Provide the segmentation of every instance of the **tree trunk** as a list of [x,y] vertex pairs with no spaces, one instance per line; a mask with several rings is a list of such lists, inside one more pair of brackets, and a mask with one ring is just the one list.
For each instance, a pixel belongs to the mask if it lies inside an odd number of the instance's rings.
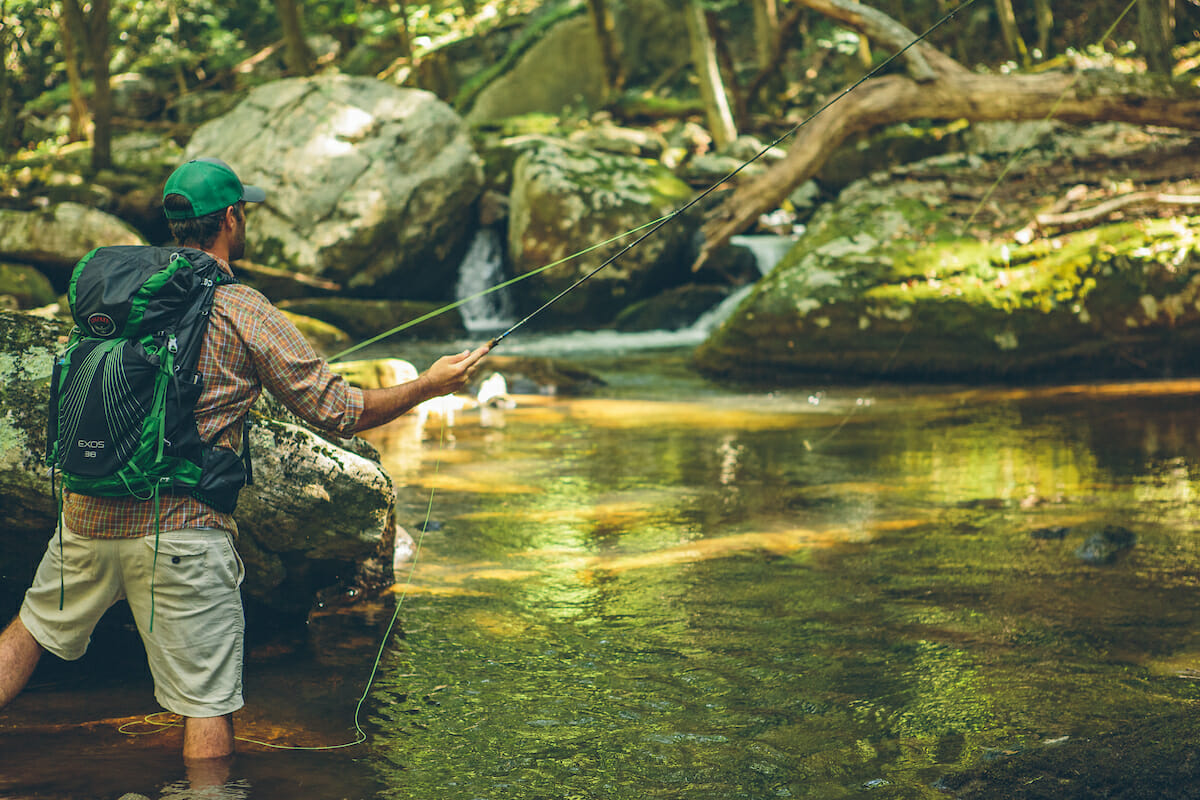
[[1047,59],[1050,55],[1049,50],[1054,21],[1052,8],[1050,0],[1034,0],[1037,31],[1037,50],[1041,59]]
[[996,0],[996,7],[1005,42],[1009,52],[1013,57],[1018,59],[1022,66],[1029,66],[1030,62],[1029,54],[1024,40],[1019,30],[1011,0]]
[[719,70],[715,45],[710,34],[704,9],[699,0],[688,0],[684,9],[691,45],[692,61],[698,77],[709,129],[718,150],[736,140],[737,133],[725,88]]
[[615,25],[613,17],[605,0],[587,0],[600,49],[604,68],[606,102],[624,90],[625,78],[621,58],[621,45],[615,34]]
[[714,250],[753,225],[760,215],[777,207],[792,189],[811,178],[847,137],[878,127],[918,119],[965,119],[972,122],[1003,120],[1041,120],[1053,113],[1055,119],[1068,122],[1121,121],[1139,125],[1158,125],[1193,130],[1200,129],[1200,97],[1180,97],[1165,89],[1158,95],[1147,93],[1143,77],[1099,70],[1074,74],[1055,72],[1004,76],[972,73],[934,50],[926,54],[939,65],[937,79],[923,84],[896,74],[869,80],[799,129],[786,157],[760,176],[739,185],[709,217],[703,229],[705,241],[694,267],[698,269]]
[[746,97],[742,92],[736,78],[737,72],[734,60],[718,16],[715,12],[706,9],[705,16],[710,37],[713,42],[717,56],[718,74],[725,77],[722,83],[726,90],[726,95],[731,105],[735,137],[738,126],[747,118],[748,112]]
[[91,125],[91,121],[83,85],[85,36],[85,24],[82,10],[77,0],[63,0],[62,15],[59,20],[62,36],[64,55],[64,65],[68,80],[70,95],[70,124],[68,136],[70,141],[82,141],[88,138]]
[[276,0],[276,7],[280,21],[285,43],[284,57],[289,73],[295,76],[307,76],[313,73],[314,57],[306,41],[301,14],[300,4],[298,0]]
[[1159,74],[1170,76],[1174,65],[1172,53],[1174,42],[1174,0],[1140,0],[1138,4],[1138,16],[1139,46],[1144,55],[1148,71]]
[[111,143],[113,106],[110,79],[109,59],[110,47],[109,39],[110,33],[109,8],[110,0],[93,0],[88,22],[90,63],[94,86],[92,110],[94,128],[91,164],[94,171],[112,166],[112,154]]
[[0,26],[0,154],[8,153],[14,136],[16,123],[10,74],[7,68],[9,51],[17,45],[11,34],[4,26]]
[[769,69],[774,59],[773,45],[779,34],[778,10],[776,0],[752,0],[753,9],[757,67],[761,72]]
[[796,4],[783,22],[776,27],[775,35],[770,44],[770,56],[765,65],[761,67],[749,84],[744,94],[751,101],[755,101],[771,80],[779,78],[782,64],[792,37],[798,33],[801,26],[801,19],[806,11],[804,5]]

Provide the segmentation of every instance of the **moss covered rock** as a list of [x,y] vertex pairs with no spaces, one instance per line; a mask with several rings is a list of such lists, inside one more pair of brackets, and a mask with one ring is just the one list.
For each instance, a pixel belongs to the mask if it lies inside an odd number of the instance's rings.
[[740,308],[696,353],[696,364],[709,374],[753,378],[819,373],[868,377],[951,379],[1023,377],[1151,377],[1200,371],[1196,345],[1200,338],[1200,257],[1196,244],[1200,218],[1147,219],[1119,222],[1018,244],[1010,229],[986,238],[963,235],[963,221],[950,212],[949,200],[960,188],[950,173],[944,180],[889,182],[882,178],[853,185],[836,203],[818,213],[808,231]]
[[[239,547],[247,568],[246,593],[263,604],[283,611],[304,613],[318,590],[333,582],[336,575],[353,575],[355,565],[374,555],[391,532],[395,490],[391,479],[369,450],[360,454],[354,440],[333,443],[298,425],[263,416],[250,432],[256,482],[242,492],[235,517],[240,528]],[[0,311],[0,605],[0,616],[7,618],[13,613],[55,528],[56,504],[45,462],[49,382],[54,359],[64,342],[69,325],[24,314]]]
[[[523,282],[519,300],[526,310],[535,309],[584,277],[638,238],[641,232],[621,237],[675,211],[690,199],[691,189],[660,164],[633,157],[584,151],[552,141],[522,154],[515,164],[512,188],[508,248],[514,271],[518,274],[532,273],[550,264],[556,265]],[[626,304],[688,281],[692,277],[685,257],[695,221],[685,217],[673,220],[557,302],[539,319],[539,323],[579,327],[608,324]],[[559,264],[579,251],[603,242],[609,242]]]

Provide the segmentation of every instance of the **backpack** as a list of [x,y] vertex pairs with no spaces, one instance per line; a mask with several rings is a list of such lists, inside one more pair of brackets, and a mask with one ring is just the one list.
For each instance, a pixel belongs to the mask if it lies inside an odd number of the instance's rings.
[[217,286],[234,282],[210,255],[196,249],[141,246],[112,246],[93,249],[77,263],[69,283],[68,300],[75,325],[53,369],[47,435],[47,463],[61,475],[63,488],[84,495],[99,497],[131,497],[156,503],[161,493],[188,494],[223,513],[233,513],[241,487],[251,482],[247,419],[243,439],[243,455],[201,442],[193,412],[204,384],[197,365]]

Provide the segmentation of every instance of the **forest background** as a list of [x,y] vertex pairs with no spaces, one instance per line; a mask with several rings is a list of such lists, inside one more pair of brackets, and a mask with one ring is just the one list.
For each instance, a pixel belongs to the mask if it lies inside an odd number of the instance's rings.
[[[183,146],[201,124],[226,112],[255,87],[284,78],[329,73],[369,76],[393,85],[429,90],[469,121],[474,139],[531,132],[565,136],[599,124],[646,131],[686,152],[670,166],[699,192],[778,137],[789,156],[774,154],[765,170],[738,179],[703,208],[700,251],[689,256],[694,271],[737,233],[778,232],[831,202],[854,180],[943,151],[953,127],[1003,119],[1060,120],[1077,125],[1113,120],[1172,137],[1185,165],[1195,155],[1189,132],[1197,125],[1195,92],[1200,4],[1195,0],[1112,0],[1054,5],[1047,0],[971,2],[876,79],[821,114],[821,123],[790,137],[800,123],[956,7],[949,2],[879,2],[868,7],[844,0],[705,2],[698,0],[594,0],[567,2],[301,2],[280,0],[233,4],[1,0],[0,5],[0,206],[20,211],[63,200],[95,201],[89,185],[104,184],[122,196],[139,182],[113,160],[114,134],[147,130]],[[553,27],[570,17],[589,19],[595,35],[597,64],[561,63],[562,72],[594,71],[603,77],[602,91],[508,119],[471,117],[482,92],[506,74]],[[1052,211],[1079,214],[1065,226],[1037,228],[1031,247],[1058,233],[1136,218],[1174,219],[1192,198],[1175,173],[1155,185],[1111,177],[1093,161],[1088,175],[1075,168],[1063,181],[1045,180],[1042,199],[1059,199]],[[734,372],[749,350],[744,340],[781,340],[804,323],[787,317],[731,334],[701,353],[701,364],[715,373]],[[987,198],[1004,207],[1005,196],[975,187],[962,202],[954,222],[975,218]],[[1082,209],[1061,201],[1061,192],[1075,183],[1093,186]],[[977,181],[1003,180],[1010,163],[990,156]],[[686,172],[686,162],[712,153],[729,156],[706,170]],[[764,361],[768,366],[829,367],[827,363],[798,364],[789,352]],[[975,350],[934,368],[959,375]],[[1016,340],[1009,321],[1004,331],[987,330],[986,342]],[[142,215],[128,214],[151,239],[162,235]],[[880,358],[862,358],[860,372],[878,371]],[[911,275],[892,274],[891,283],[908,287]],[[862,308],[846,312],[861,329]],[[988,253],[982,260],[995,267],[1002,256]],[[796,192],[808,184],[808,209]],[[1086,286],[1085,268],[1069,280]],[[841,283],[862,288],[858,275]],[[883,341],[896,332],[880,327]],[[122,211],[120,197],[107,210]],[[1126,360],[1146,360],[1141,350]]]

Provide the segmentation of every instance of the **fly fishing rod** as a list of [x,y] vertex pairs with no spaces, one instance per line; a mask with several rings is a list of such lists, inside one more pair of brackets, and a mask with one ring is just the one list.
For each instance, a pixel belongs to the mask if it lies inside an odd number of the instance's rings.
[[[767,145],[754,156],[711,185],[690,201],[666,216],[576,254],[580,255],[634,232],[645,230],[643,234],[489,342],[489,350],[569,293],[698,203],[837,102],[884,69],[907,51],[918,44],[962,10],[973,4],[976,0],[966,0],[935,23],[923,33],[807,117]],[[356,736],[350,741],[339,744],[307,747],[274,743],[237,736],[238,740],[273,749],[307,751],[324,751],[353,747],[367,740],[367,735],[360,722],[360,715],[379,669],[387,642],[396,623],[407,592],[407,584],[397,603],[374,660],[370,675],[356,706],[353,720]],[[335,361],[364,346],[458,306],[466,301],[458,301],[363,342],[329,359]],[[117,729],[123,734],[133,736],[157,732],[182,725],[179,720],[161,721],[155,719],[159,714],[145,716],[141,723],[151,727],[150,731],[136,732],[131,728],[139,723],[128,723]],[[431,491],[425,522],[422,526],[409,576],[410,584],[433,505],[433,495]],[[530,273],[526,277],[568,259],[563,259]],[[486,294],[499,286],[481,293]]]
[[526,316],[488,342],[489,349],[493,349],[512,333],[540,314],[575,289],[697,204],[758,160],[783,141],[794,134],[826,110],[880,72],[910,49],[917,45],[961,11],[973,4],[976,0],[966,0],[941,18],[925,31],[868,73],[811,114],[778,137],[750,158],[688,202],[654,224],[644,233]]

